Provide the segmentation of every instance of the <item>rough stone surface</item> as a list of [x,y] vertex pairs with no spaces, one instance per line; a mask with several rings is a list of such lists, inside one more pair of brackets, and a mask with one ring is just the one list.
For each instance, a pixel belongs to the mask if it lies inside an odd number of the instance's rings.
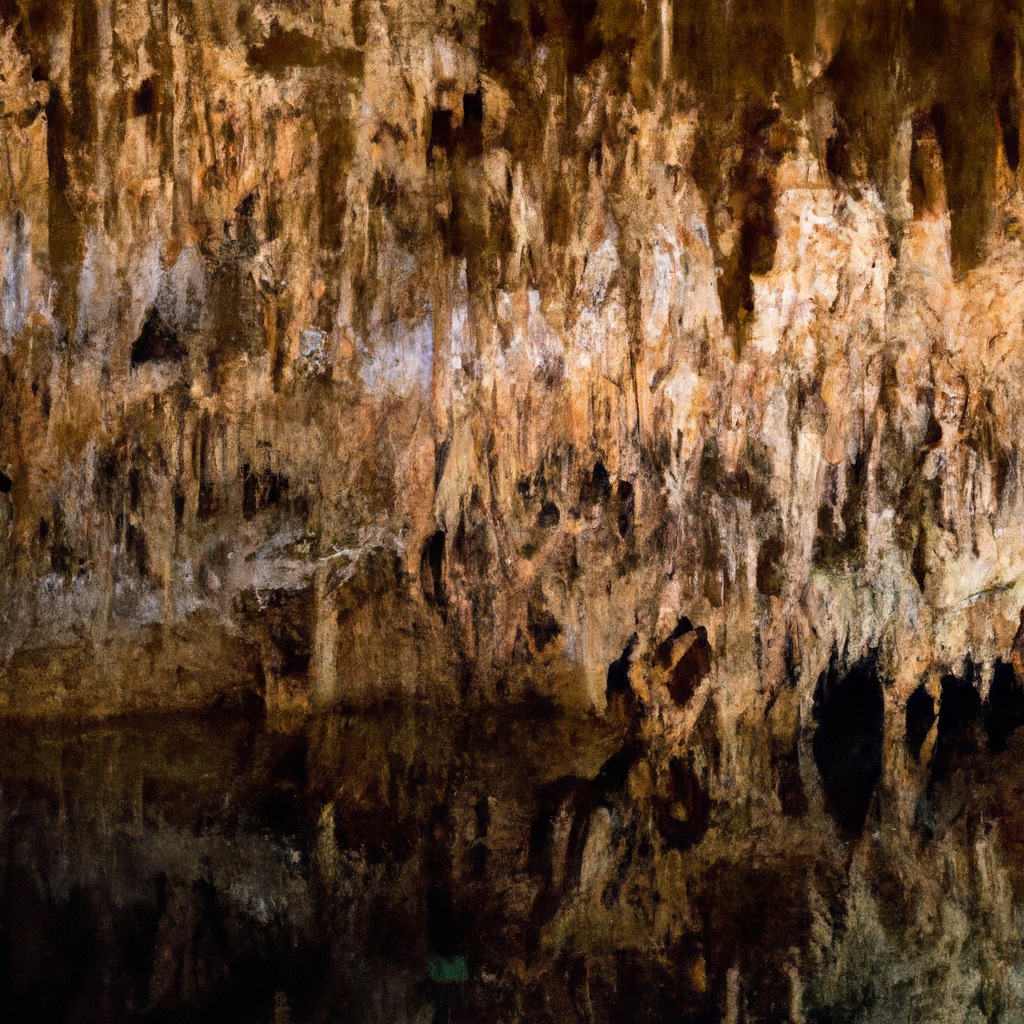
[[[958,1020],[1019,1020],[1024,997],[1018,918],[1024,874],[1004,852],[1015,831],[1014,730],[1024,719],[1019,615],[1024,602],[1024,226],[1020,178],[1020,12],[1013,1],[790,0],[452,0],[256,1],[0,0],[0,711],[8,718],[58,719],[215,706],[293,723],[308,710],[420,700],[456,714],[525,703],[562,708],[618,735],[620,759],[564,771],[582,786],[525,801],[508,850],[522,850],[531,815],[549,841],[528,899],[551,959],[514,967],[532,979],[562,976],[561,950],[586,948],[597,961],[571,962],[539,1019],[581,1019],[592,966],[609,989],[636,968],[641,931],[690,973],[673,999],[728,1020],[801,1018],[801,998],[881,1022],[887,1005],[957,1007]],[[751,1010],[750,963],[730,960],[751,929],[777,926],[749,909],[780,887],[802,886],[778,932],[802,954],[755,954],[779,987]],[[199,911],[181,894],[163,906],[166,945]],[[930,986],[857,988],[894,964]],[[325,787],[316,814],[335,814],[335,792]],[[176,982],[150,980],[151,1006]],[[318,886],[340,882],[322,862]]]
[[835,649],[849,662],[876,650],[897,708],[920,682],[977,662],[985,688],[997,658],[1008,658],[1021,604],[1022,526],[1018,449],[1021,249],[1015,125],[1000,122],[1020,106],[1004,72],[1010,8],[865,10],[849,3],[714,14],[683,3],[404,4],[36,5],[9,3],[3,39],[4,224],[0,434],[3,461],[2,700],[11,710],[104,709],[196,702],[240,686],[287,703],[358,702],[419,692],[459,701],[536,695],[601,709],[607,668],[635,632],[645,658],[684,614],[706,628],[715,658],[706,684],[730,719],[750,713],[795,679],[802,711]]

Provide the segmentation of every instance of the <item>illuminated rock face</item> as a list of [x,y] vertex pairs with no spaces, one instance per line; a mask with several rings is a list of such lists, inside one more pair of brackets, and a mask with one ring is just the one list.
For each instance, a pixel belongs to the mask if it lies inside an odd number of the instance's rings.
[[[813,732],[822,675],[868,663],[883,682],[884,776],[901,776],[906,700],[920,689],[938,703],[943,674],[963,676],[968,658],[983,696],[999,659],[1008,663],[1024,594],[1024,494],[1018,468],[1022,253],[1016,8],[834,4],[704,7],[681,2],[244,5],[8,4],[2,44],[5,208],[0,339],[0,459],[3,463],[0,700],[14,714],[91,713],[259,702],[274,712],[418,696],[461,705],[538,699],[603,712],[615,663],[663,731],[681,743],[710,706],[736,782],[763,787],[765,750]],[[683,617],[702,630],[701,666],[677,671],[657,656]]]
[[[712,694],[730,744],[766,715],[810,724],[818,679],[836,656],[844,669],[870,656],[882,679],[890,763],[909,695],[972,662],[984,695],[998,659],[1008,660],[1023,598],[1024,496],[1018,469],[1021,288],[1018,11],[1010,4],[957,5],[741,4],[716,10],[675,2],[240,5],[32,4],[7,0],[0,57],[5,151],[0,400],[2,552],[0,701],[12,713],[103,712],[256,700],[275,710],[418,696],[453,704],[544,698],[585,710],[605,708],[608,667],[624,653],[671,730],[683,737]],[[673,696],[652,658],[682,616],[704,629],[711,654],[699,679]]]
[[429,695],[446,702],[544,697],[602,709],[608,666],[636,633],[635,657],[646,663],[682,614],[705,628],[715,657],[693,707],[715,692],[729,731],[795,681],[802,715],[834,650],[847,665],[876,650],[890,711],[971,656],[986,683],[1015,635],[1024,544],[1017,446],[1020,315],[1018,12],[1010,4],[956,5],[748,4],[713,10],[677,2],[217,5],[7,4],[2,41],[4,136],[0,442],[3,467],[2,701],[19,712],[191,705],[250,691],[279,707]]
[[[1004,844],[1015,832],[1015,729],[1024,719],[1019,612],[1024,603],[1024,205],[1020,192],[1021,14],[1016,1],[703,0],[299,0],[281,3],[0,0],[0,713],[41,719],[216,707],[295,725],[302,711],[416,699],[461,715],[528,704],[578,713],[616,739],[591,760],[497,801],[502,869],[476,879],[460,851],[406,849],[427,921],[434,859],[495,892],[527,871],[519,914],[537,948],[511,945],[518,986],[566,986],[534,1019],[585,1019],[583,990],[653,969],[643,935],[674,965],[672,1003],[735,1022],[842,1006],[851,1020],[903,998],[1009,1021],[1023,999],[1016,917],[1024,876]],[[340,839],[327,826],[347,798],[326,782],[303,803],[310,858],[341,858],[340,876],[318,860],[322,901],[356,861],[362,818]],[[492,783],[454,798],[439,767],[437,818],[418,804],[410,829],[461,828]],[[940,981],[922,988],[857,988],[895,965]],[[416,752],[388,768],[397,789],[367,801],[404,807]],[[459,950],[440,941],[430,977],[463,978]],[[335,748],[315,741],[309,763],[335,766]],[[148,979],[152,1007],[176,984]],[[760,908],[788,892],[778,920]]]

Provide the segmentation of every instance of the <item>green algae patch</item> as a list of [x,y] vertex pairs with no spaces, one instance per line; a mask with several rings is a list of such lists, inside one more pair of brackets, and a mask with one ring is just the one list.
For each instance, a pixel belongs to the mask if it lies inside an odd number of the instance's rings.
[[429,978],[435,983],[446,984],[464,982],[468,981],[469,976],[465,957],[461,956],[448,957],[438,956],[429,958],[428,965]]

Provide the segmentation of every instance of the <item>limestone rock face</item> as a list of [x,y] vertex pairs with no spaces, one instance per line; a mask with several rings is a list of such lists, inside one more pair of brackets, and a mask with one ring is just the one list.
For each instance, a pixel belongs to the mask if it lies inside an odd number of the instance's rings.
[[684,615],[705,629],[714,656],[692,708],[714,692],[729,733],[794,687],[797,714],[809,715],[814,685],[835,652],[846,665],[873,651],[887,681],[887,709],[972,659],[985,689],[997,659],[1008,659],[1022,597],[1022,489],[1018,470],[1021,280],[1017,10],[1006,4],[956,5],[762,4],[717,11],[682,1],[412,3],[64,4],[6,0],[2,40],[3,246],[0,402],[2,702],[17,713],[188,705],[252,691],[274,707],[426,696],[459,702],[543,696],[585,708],[604,708],[608,668],[633,638],[644,661]]

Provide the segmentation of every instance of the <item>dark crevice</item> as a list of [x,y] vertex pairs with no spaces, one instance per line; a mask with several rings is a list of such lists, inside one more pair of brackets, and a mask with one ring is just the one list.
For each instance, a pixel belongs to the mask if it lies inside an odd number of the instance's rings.
[[701,626],[696,629],[694,638],[685,652],[670,672],[667,685],[673,701],[680,706],[685,706],[690,700],[700,683],[710,671],[712,651],[705,627]]
[[670,761],[665,786],[666,794],[656,796],[653,802],[655,818],[659,832],[669,848],[687,850],[706,834],[711,819],[712,803],[705,788],[693,767],[692,753],[686,757],[673,757]]
[[936,719],[935,703],[931,695],[922,684],[911,695],[908,699],[905,714],[905,742],[909,753],[916,759],[919,755],[923,744]]
[[447,618],[447,600],[444,583],[444,563],[447,533],[443,530],[437,530],[428,540],[424,546],[421,558],[420,577],[424,595],[427,601],[438,609],[444,622]]
[[543,652],[562,632],[561,626],[549,609],[544,606],[541,600],[530,599],[527,605],[527,630],[533,640],[537,650]]
[[132,368],[151,362],[174,361],[185,359],[187,351],[180,341],[176,332],[168,326],[157,309],[153,308],[149,311],[139,336],[133,344],[130,359]]
[[1017,679],[1012,666],[999,659],[994,666],[993,676],[985,708],[985,725],[992,751],[997,753],[1005,750],[1011,737],[1024,723],[1024,685]]
[[558,526],[560,521],[560,512],[557,505],[550,501],[543,504],[538,514],[537,522],[537,526],[544,529],[551,529]]
[[934,767],[935,776],[941,778],[965,758],[969,758],[982,749],[984,742],[982,731],[982,699],[977,687],[977,674],[975,664],[968,658],[962,675],[948,674],[942,678],[940,686],[940,699]]
[[870,802],[881,774],[884,721],[884,704],[881,681],[873,654],[844,671],[840,671],[838,655],[834,655],[829,669],[820,675],[815,693],[813,713],[817,724],[812,743],[814,758],[819,770],[830,813],[843,829],[858,834],[863,828]]
[[629,675],[633,652],[638,641],[638,635],[634,633],[626,645],[621,656],[610,664],[607,675],[606,698],[610,699],[615,695],[631,692],[632,688]]

